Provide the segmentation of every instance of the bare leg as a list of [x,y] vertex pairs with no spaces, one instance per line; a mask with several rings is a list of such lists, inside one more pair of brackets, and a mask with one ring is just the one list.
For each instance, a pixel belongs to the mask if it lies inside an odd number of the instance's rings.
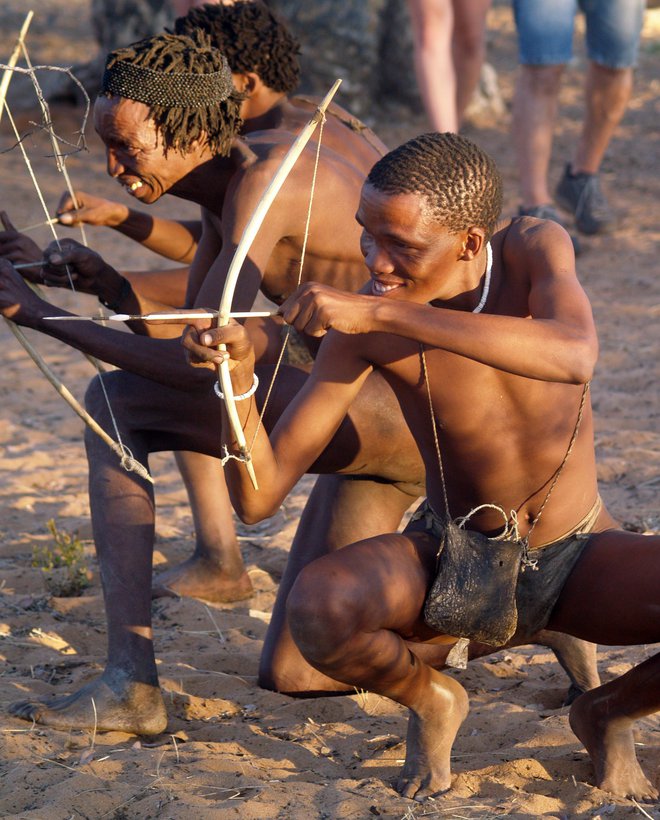
[[316,668],[327,676],[388,697],[410,708],[406,762],[397,786],[403,795],[420,800],[448,789],[451,783],[450,752],[456,734],[467,713],[468,701],[465,691],[455,680],[436,671],[411,653],[405,639],[429,632],[418,620],[434,569],[436,546],[433,539],[424,533],[410,533],[382,536],[357,543],[318,559],[301,571],[288,597],[288,615],[293,638],[304,657]]
[[612,69],[590,61],[586,81],[586,116],[572,167],[573,174],[582,172],[593,174],[598,172],[606,150],[614,132],[624,116],[631,95],[633,83],[633,72],[632,68]]
[[548,171],[552,149],[553,133],[561,77],[564,65],[546,66],[521,65],[517,76],[513,104],[513,135],[516,146],[521,204],[525,209],[550,203],[552,199],[548,186]]
[[[262,687],[296,696],[339,694],[349,691],[345,685],[322,674],[305,660],[292,639],[286,616],[286,601],[291,588],[301,570],[314,559],[361,539],[397,529],[405,512],[415,500],[412,487],[407,493],[393,485],[370,480],[328,475],[319,477],[306,504],[293,542],[284,574],[281,580],[260,660],[259,683]],[[600,683],[596,665],[596,646],[569,635],[544,630],[531,641],[551,648],[572,682],[566,703]],[[421,660],[439,670],[445,666],[446,658],[456,640],[435,637],[431,641],[409,643],[409,649]],[[470,648],[470,658],[481,657],[499,650],[485,645],[472,644]]]
[[171,592],[212,602],[227,602],[241,600],[252,597],[253,587],[245,568],[235,532],[233,513],[226,487],[222,465],[217,459],[197,453],[181,451],[176,453],[177,463],[187,490],[193,516],[196,538],[195,549],[191,557],[182,563],[167,569],[156,577],[153,592],[154,597]]
[[[660,639],[660,629],[657,616],[660,585],[660,538],[617,531],[609,531],[593,536],[566,583],[548,626],[553,629],[566,631],[595,642],[617,645],[654,643]],[[572,706],[570,716],[571,726],[587,749],[593,761],[598,786],[617,795],[646,799],[658,797],[658,792],[646,778],[636,759],[632,729],[636,719],[660,710],[660,655],[656,655],[622,676],[579,697]]]
[[292,639],[286,617],[286,601],[292,586],[301,570],[315,558],[338,549],[355,540],[397,529],[405,512],[415,500],[415,496],[404,492],[392,485],[376,482],[365,478],[357,479],[331,475],[319,477],[306,504],[292,544],[285,571],[280,583],[260,661],[259,684],[266,688],[289,694],[308,695],[351,692],[350,687],[329,678],[310,665],[303,657]]
[[453,0],[454,22],[452,44],[452,55],[456,79],[456,112],[458,128],[462,124],[464,112],[471,100],[479,81],[481,70],[485,56],[485,26],[487,13],[492,0]]
[[440,132],[450,131],[457,132],[458,126],[456,107],[456,77],[452,55],[453,8],[451,0],[408,0],[414,43],[414,63],[419,88],[430,123],[433,129]]
[[[18,704],[11,709],[15,715],[60,728],[112,729],[147,734],[163,731],[167,721],[156,670],[151,623],[151,582],[154,529],[154,499],[151,485],[122,468],[117,457],[95,434],[87,433],[86,438],[90,480],[90,501],[94,537],[103,589],[107,620],[108,652],[105,670],[101,677],[68,698],[59,698],[48,704]],[[195,448],[218,456],[218,438],[209,420],[217,411],[217,400],[211,395],[188,395],[123,371],[115,371],[104,376],[104,385],[120,427],[122,441],[141,464],[148,464],[148,453],[165,450]],[[114,429],[98,382],[95,378],[87,393],[87,408],[106,430]]]
[[564,705],[570,705],[583,693],[599,686],[601,682],[597,666],[597,648],[596,644],[581,640],[571,635],[549,630],[541,630],[530,642],[549,647],[556,655],[558,661],[568,676],[571,682],[567,695],[564,701]]
[[579,697],[570,710],[570,726],[586,748],[594,764],[597,784],[601,789],[622,796],[630,796],[639,799],[657,799],[658,791],[645,776],[636,759],[634,744],[633,725],[635,720],[660,709],[660,654],[654,656],[619,678]]
[[[173,593],[212,602],[228,602],[242,600],[253,596],[253,587],[245,567],[235,532],[233,509],[230,502],[222,466],[218,460],[200,453],[180,451],[174,454],[187,491],[193,517],[196,537],[194,552],[189,558],[157,575],[154,582],[153,593],[154,597]],[[272,320],[252,319],[245,324],[249,329],[259,362],[273,364],[277,359],[282,342],[281,325]]]
[[[103,675],[69,697],[61,697],[45,703],[17,703],[9,711],[17,716],[61,729],[78,728],[127,731],[142,734],[157,734],[165,729],[167,718],[158,683],[151,625],[151,574],[154,510],[153,493],[148,483],[120,467],[117,457],[96,435],[86,431],[85,439],[90,467],[90,499],[94,536],[106,610],[108,643],[107,663]],[[88,408],[106,429],[111,429],[96,379],[88,392]],[[124,437],[136,458],[145,465],[148,453],[139,437]],[[112,379],[105,377],[108,386]]]

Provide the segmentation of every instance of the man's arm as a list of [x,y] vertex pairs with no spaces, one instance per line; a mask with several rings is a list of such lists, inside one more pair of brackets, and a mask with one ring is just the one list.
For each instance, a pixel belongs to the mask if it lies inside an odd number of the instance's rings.
[[[122,312],[135,314],[151,312],[184,306],[188,277],[188,268],[168,269],[157,271],[117,271],[94,254],[98,263],[93,267],[91,263],[92,253],[90,250],[90,260],[81,280],[76,272],[76,290],[96,296],[111,312]],[[65,269],[44,271],[42,263],[44,255],[41,249],[32,239],[16,230],[5,212],[0,212],[0,220],[4,228],[0,233],[0,257],[7,259],[14,265],[20,266],[21,274],[26,280],[38,285],[70,289],[71,281]],[[172,326],[166,328],[140,323],[132,323],[131,328],[133,332],[162,337],[180,336],[180,329]],[[75,240],[62,240],[63,246]],[[32,262],[37,263],[32,267],[24,267]]]
[[201,233],[201,225],[199,221],[176,221],[159,218],[114,201],[94,196],[82,191],[75,191],[77,209],[71,196],[67,191],[61,198],[57,210],[57,216],[61,224],[68,226],[83,224],[108,227],[113,229],[160,255],[175,261],[189,264],[193,259]]
[[[230,458],[225,465],[225,474],[233,506],[240,517],[247,523],[253,523],[274,514],[294,485],[318,458],[336,432],[372,368],[370,364],[361,357],[354,338],[332,333],[324,342],[311,374],[300,391],[282,414],[269,438],[259,420],[259,412],[254,395],[235,403],[252,458],[260,489],[255,492],[243,463]],[[191,327],[184,336],[183,342],[195,363],[215,366],[225,357],[229,357],[234,391],[237,396],[249,392],[254,382],[254,353],[248,332],[239,324],[232,322],[224,327],[198,332]],[[223,404],[222,440],[230,454],[238,450]],[[227,354],[207,348],[223,343],[227,346]],[[196,357],[201,350],[202,358]]]
[[[96,252],[71,239],[51,243],[44,251],[41,272],[41,280],[43,284],[54,287],[69,288],[73,285],[76,291],[97,296],[101,302],[111,313],[117,312],[140,314],[170,310],[182,306],[182,301],[171,302],[165,298],[149,298],[140,287],[133,287],[133,280],[119,273]],[[164,338],[180,338],[181,328],[176,325],[155,325],[139,322],[130,322],[130,327],[136,334]],[[187,269],[180,269],[167,278],[162,288],[164,297],[167,284],[171,290],[181,289],[181,277],[187,278]],[[153,284],[158,292],[158,281]]]
[[298,330],[313,336],[323,336],[331,327],[345,333],[388,332],[467,357],[503,371],[534,379],[570,383],[584,383],[591,378],[597,357],[598,345],[590,304],[575,274],[573,253],[569,237],[563,229],[551,222],[537,222],[520,234],[506,239],[503,251],[504,266],[520,283],[528,303],[514,315],[506,315],[502,312],[478,314],[424,305],[393,298],[347,294],[313,283],[302,286],[280,309],[284,319]]
[[76,321],[48,321],[43,317],[54,315],[67,316],[71,314],[47,302],[36,295],[8,261],[0,259],[0,313],[20,325],[38,330],[99,359],[139,375],[169,386],[188,391],[211,390],[212,379],[210,374],[189,367],[179,339],[153,339],[127,333],[90,322]]

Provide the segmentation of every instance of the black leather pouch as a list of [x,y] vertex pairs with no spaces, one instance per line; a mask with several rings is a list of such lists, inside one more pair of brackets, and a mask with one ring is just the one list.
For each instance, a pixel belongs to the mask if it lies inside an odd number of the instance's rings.
[[478,532],[459,528],[453,521],[447,521],[440,543],[436,578],[427,596],[424,607],[424,620],[432,628],[444,634],[469,639],[494,646],[504,645],[515,633],[517,623],[516,588],[523,552],[522,541],[490,538]]

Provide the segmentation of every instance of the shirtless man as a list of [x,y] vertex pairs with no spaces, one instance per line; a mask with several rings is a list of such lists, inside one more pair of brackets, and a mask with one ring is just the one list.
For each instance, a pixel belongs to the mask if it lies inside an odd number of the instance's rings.
[[[188,15],[175,21],[175,33],[189,36],[198,29],[207,33],[213,45],[224,52],[231,69],[234,86],[246,97],[241,103],[242,133],[279,129],[295,134],[307,123],[315,107],[308,100],[287,97],[299,82],[298,41],[264,3],[249,1],[226,7],[221,4],[192,9]],[[217,491],[223,482],[221,467],[217,460],[198,453],[178,452],[176,456],[189,495],[195,527],[196,543],[192,558],[158,575],[153,594],[169,591],[213,601],[241,600],[252,595],[252,585],[243,563],[226,494]],[[70,225],[87,224],[108,226],[167,257],[191,263],[201,232],[201,223],[179,223],[151,216],[148,212],[77,191],[76,198],[79,208],[75,210],[69,193],[63,197],[58,212],[61,223]],[[114,300],[108,303],[114,311],[135,310],[136,300],[142,310],[184,305],[189,266],[179,269],[125,272],[123,281],[113,269],[103,268],[86,290]],[[323,130],[323,144],[360,172],[359,182],[387,148],[367,127],[333,104]],[[1,214],[6,230],[0,233],[0,253],[16,264],[41,260],[41,249],[28,237],[14,231],[6,215]],[[263,340],[262,362],[275,361],[281,344],[279,331],[273,322],[261,322],[258,327]],[[366,268],[359,262],[342,284],[354,291],[366,281]],[[132,329],[148,335],[178,334],[180,329],[170,326],[139,324]],[[45,280],[47,284],[70,286],[66,277]],[[22,271],[36,281],[41,281],[41,269]],[[296,363],[311,366],[311,357],[307,353]],[[253,285],[253,298],[257,292],[257,282]],[[352,256],[359,259],[356,247]]]
[[[227,84],[231,79],[220,52],[201,47],[183,36],[163,35],[111,54],[104,92],[95,103],[94,125],[107,147],[108,169],[142,204],[151,204],[166,192],[197,202],[203,209],[203,234],[190,272],[189,305],[218,305],[225,274],[246,221],[293,139],[290,132],[268,131],[237,138],[240,100]],[[105,593],[109,640],[108,665],[103,677],[66,701],[33,710],[40,721],[53,726],[94,726],[91,696],[96,704],[99,726],[155,733],[165,728],[165,711],[158,687],[150,624],[151,573],[154,503],[151,487],[133,473],[126,473],[106,445],[91,435],[87,437],[93,528]],[[139,463],[147,463],[150,451],[183,449],[221,456],[219,402],[208,383],[188,367],[180,340],[124,334],[92,323],[44,321],[43,316],[66,313],[33,295],[6,261],[1,267],[0,298],[4,314],[131,372],[114,372],[103,377],[104,392],[96,379],[88,390],[87,405],[102,426],[112,430],[103,394],[107,392],[124,442]],[[332,474],[325,488],[316,490],[306,516],[312,524],[326,518],[329,543],[334,544],[357,526],[341,516],[351,513],[368,534],[395,527],[423,487],[423,465],[388,386],[376,378],[365,391],[360,427],[345,424],[345,442],[317,469],[331,473],[349,470],[363,479],[346,481]],[[322,147],[303,276],[354,289],[369,277],[359,250],[359,230],[352,217],[365,173],[337,153]],[[276,301],[283,301],[296,287],[308,202],[305,194],[312,179],[316,150],[312,144],[304,151],[266,219],[243,270],[233,309],[249,310],[259,287]],[[211,75],[209,88],[198,93],[215,97],[218,84],[224,98],[201,110],[208,139],[196,138],[197,108],[182,122],[168,120],[169,111],[131,98],[149,87],[132,79],[146,61],[160,93],[182,56]],[[98,255],[72,241],[63,241],[61,250],[52,247],[47,256],[57,266],[44,272],[54,281],[67,263],[81,292],[90,289],[98,279],[112,282],[112,273]],[[277,383],[271,406],[276,415],[306,377],[303,370],[290,368]],[[149,301],[130,292],[121,307],[130,312],[153,307]],[[285,668],[289,650],[278,633],[274,645]],[[290,688],[266,662],[272,685]],[[119,288],[102,294],[105,302],[114,304]],[[221,495],[222,485],[217,482],[208,491]],[[369,433],[378,428],[390,444]],[[290,687],[303,686],[306,680],[297,677]]]
[[[311,283],[302,286],[280,309],[285,320],[302,332],[325,338],[309,379],[269,436],[260,429],[251,455],[262,487],[255,492],[240,461],[227,462],[227,480],[234,507],[247,523],[269,516],[327,444],[365,382],[376,369],[392,385],[427,467],[427,500],[404,533],[371,537],[319,558],[301,571],[287,601],[292,636],[306,660],[327,678],[386,696],[410,708],[406,761],[397,787],[405,796],[420,799],[449,789],[451,745],[468,709],[467,693],[455,679],[437,672],[450,646],[462,644],[436,627],[434,606],[447,603],[466,622],[485,591],[505,601],[507,589],[481,573],[480,586],[461,598],[448,587],[449,570],[443,562],[456,521],[469,518],[469,530],[501,538],[503,512],[511,543],[522,563],[509,588],[517,603],[514,641],[542,626],[608,645],[649,644],[660,640],[660,538],[622,531],[599,502],[588,386],[596,362],[598,345],[590,305],[577,279],[570,237],[554,223],[522,217],[495,228],[502,201],[500,177],[492,160],[467,139],[450,133],[419,136],[388,154],[375,165],[364,184],[356,216],[371,283],[356,295]],[[636,761],[632,730],[634,720],[660,709],[660,657],[659,653],[618,678],[576,699],[569,720],[593,760],[598,786],[621,796],[658,797]],[[237,323],[215,330],[199,320],[184,339],[195,362],[209,367],[228,360],[235,394],[244,394],[253,382],[254,351],[247,332]],[[236,404],[248,441],[255,434],[257,414],[252,397]],[[487,610],[464,636],[479,635],[489,624]],[[231,452],[237,444],[225,418],[222,435]],[[501,540],[478,547],[484,558]],[[437,574],[438,593],[429,595]]]
[[[279,128],[297,134],[310,118],[318,101],[290,96],[298,86],[300,75],[298,56],[301,46],[284,23],[260,0],[244,0],[231,5],[216,4],[194,9],[174,22],[174,33],[190,36],[198,29],[207,33],[213,46],[223,52],[230,66],[234,85],[245,97],[241,106],[242,134]],[[63,197],[57,210],[61,224],[73,226],[82,223],[110,227],[168,258],[188,263],[192,261],[201,232],[201,222],[178,222],[162,219],[122,204],[77,191],[78,209],[67,192]],[[370,129],[332,102],[323,131],[323,145],[337,152],[366,173],[387,148]],[[134,288],[162,300],[163,274],[169,279],[176,274],[170,270],[161,272],[146,271],[125,273]],[[179,270],[179,297],[171,301],[172,306],[184,304],[188,267]]]
[[[238,102],[226,86],[220,54],[195,46],[187,37],[159,36],[111,54],[104,92],[95,104],[95,127],[107,146],[108,168],[143,204],[154,202],[165,192],[191,199],[203,207],[204,231],[191,271],[190,305],[217,305],[224,278],[243,227],[292,138],[289,133],[269,131],[236,140]],[[262,656],[260,684],[283,692],[346,692],[346,686],[321,674],[304,660],[291,638],[285,618],[285,601],[300,567],[317,555],[343,546],[354,539],[397,529],[405,511],[423,491],[424,466],[414,441],[402,417],[394,393],[378,373],[367,381],[332,443],[312,469],[323,474],[310,496],[280,587]],[[18,704],[15,714],[55,727],[93,727],[155,734],[165,729],[166,715],[157,677],[150,618],[154,501],[151,485],[121,467],[116,456],[96,435],[86,435],[90,475],[90,502],[95,543],[104,590],[108,628],[108,658],[104,674],[71,696],[44,703]],[[66,313],[33,295],[8,262],[0,264],[0,310],[19,323],[37,329],[125,369],[92,382],[87,397],[88,408],[103,427],[111,430],[107,394],[124,442],[139,463],[147,464],[149,452],[180,449],[221,456],[219,402],[207,377],[189,368],[179,340],[132,336],[86,322],[46,322],[43,316]],[[359,247],[359,228],[352,217],[364,177],[336,153],[322,148],[304,276],[347,288],[367,273]],[[308,203],[300,191],[311,178],[316,150],[306,150],[267,217],[245,265],[233,309],[249,309],[258,286],[281,302],[294,291]],[[181,54],[213,71],[210,94],[219,82],[229,96],[210,111],[207,129],[214,142],[196,139],[191,122],[168,121],[166,112],[130,98],[126,83],[147,57],[159,91],[170,89],[168,78]],[[93,252],[71,241],[47,252],[53,265],[67,263],[82,291],[100,275],[106,281],[105,263]],[[573,677],[583,690],[597,683],[594,649],[567,642],[562,636],[546,635],[542,639],[573,665]],[[288,368],[276,384],[270,406],[275,419],[307,377],[300,369]],[[312,544],[309,533],[324,533],[323,539]],[[560,654],[578,648],[578,659]],[[262,399],[268,381],[264,378],[257,398]],[[141,305],[129,302],[124,308],[132,312]],[[57,277],[60,269],[52,268],[46,276]],[[209,488],[219,495],[224,484]]]

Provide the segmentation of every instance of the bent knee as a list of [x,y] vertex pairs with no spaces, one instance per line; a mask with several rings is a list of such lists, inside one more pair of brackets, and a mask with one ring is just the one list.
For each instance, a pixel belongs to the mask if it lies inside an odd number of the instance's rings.
[[325,665],[340,657],[346,644],[357,631],[360,620],[357,604],[360,598],[351,593],[352,585],[345,582],[339,574],[325,572],[325,562],[321,559],[302,570],[289,594],[287,602],[287,618],[292,637],[301,653],[309,663]]

